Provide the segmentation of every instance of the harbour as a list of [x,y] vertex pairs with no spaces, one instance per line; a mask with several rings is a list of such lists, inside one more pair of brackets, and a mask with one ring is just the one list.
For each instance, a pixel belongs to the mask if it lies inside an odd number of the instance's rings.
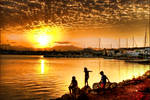
[[149,100],[150,96],[150,20],[150,0],[0,0],[0,76],[0,100]]

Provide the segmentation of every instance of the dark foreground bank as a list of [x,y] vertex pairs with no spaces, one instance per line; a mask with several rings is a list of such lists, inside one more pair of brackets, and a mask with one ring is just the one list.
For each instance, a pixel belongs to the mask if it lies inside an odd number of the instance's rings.
[[100,89],[92,89],[89,87],[83,87],[76,96],[76,98],[74,95],[66,94],[65,94],[61,97],[54,100],[150,100],[150,70],[148,71],[143,75],[136,78],[134,78],[131,80],[126,80],[122,82],[118,83],[113,86],[109,87],[104,91]]

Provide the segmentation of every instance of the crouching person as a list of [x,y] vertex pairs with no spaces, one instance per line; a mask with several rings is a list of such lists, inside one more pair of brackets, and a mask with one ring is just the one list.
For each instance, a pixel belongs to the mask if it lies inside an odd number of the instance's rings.
[[71,95],[72,95],[75,100],[77,96],[77,94],[79,94],[80,89],[78,88],[78,84],[76,79],[74,75],[72,78],[72,79],[71,83],[69,87],[69,91]]
[[101,78],[100,84],[102,89],[105,89],[106,81],[107,79],[108,81],[109,82],[110,82],[106,75],[105,76],[103,71],[100,72]]
[[69,90],[70,94],[74,93],[78,87],[78,84],[76,79],[74,75],[72,78],[72,79],[71,83],[69,87]]

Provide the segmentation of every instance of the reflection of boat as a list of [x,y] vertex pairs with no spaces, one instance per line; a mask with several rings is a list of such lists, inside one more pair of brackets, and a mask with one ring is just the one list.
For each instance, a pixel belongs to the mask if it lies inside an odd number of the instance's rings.
[[150,59],[131,59],[129,60],[125,60],[125,62],[138,63],[146,64],[150,64]]
[[61,58],[66,56],[60,55],[56,55],[58,56],[54,55],[44,55],[44,57],[57,58]]
[[133,60],[138,59],[140,58],[132,57],[118,57],[115,59],[122,60]]
[[[116,59],[118,59],[118,60],[128,60],[129,59],[128,57],[117,57]],[[131,58],[130,58],[131,59]]]
[[110,56],[106,56],[102,58],[106,59],[114,59],[116,57]]

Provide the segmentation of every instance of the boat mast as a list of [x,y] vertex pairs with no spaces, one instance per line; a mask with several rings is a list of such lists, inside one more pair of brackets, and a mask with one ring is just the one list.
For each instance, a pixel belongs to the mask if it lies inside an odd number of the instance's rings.
[[145,34],[144,43],[144,47],[146,47],[146,38],[147,36],[145,31]]
[[133,43],[133,49],[134,47],[134,36],[132,37],[133,41],[132,39]]
[[144,43],[144,47],[146,47],[147,39],[147,23],[146,25],[145,34]]
[[111,50],[113,48],[112,43],[110,44]]
[[120,47],[120,37],[119,39],[118,42],[119,40],[118,47],[119,49]]
[[101,47],[101,38],[99,38],[99,51]]
[[128,49],[128,37],[126,40],[126,46]]

